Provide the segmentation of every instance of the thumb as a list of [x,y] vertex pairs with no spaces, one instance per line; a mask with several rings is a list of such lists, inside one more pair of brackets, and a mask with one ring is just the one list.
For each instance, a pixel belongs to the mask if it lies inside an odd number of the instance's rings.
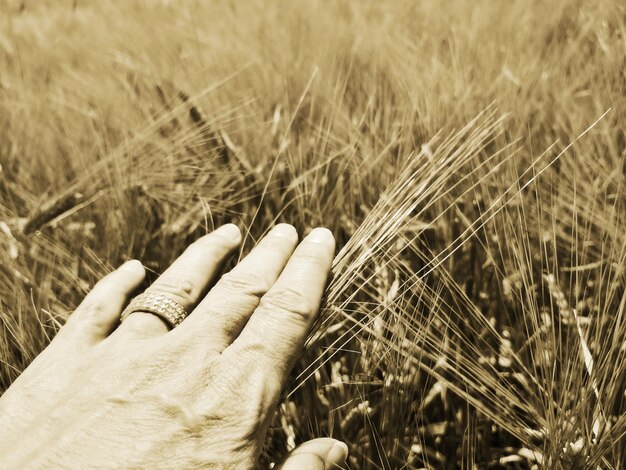
[[318,438],[306,442],[298,446],[290,452],[284,462],[280,465],[276,467],[276,470],[325,470],[346,468],[346,459],[348,455],[348,448],[344,443],[331,438]]

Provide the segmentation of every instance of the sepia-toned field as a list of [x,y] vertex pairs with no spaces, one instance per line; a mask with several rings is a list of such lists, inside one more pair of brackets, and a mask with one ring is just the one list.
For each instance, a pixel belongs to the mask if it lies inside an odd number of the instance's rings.
[[45,346],[96,280],[128,258],[139,258],[155,277],[193,240],[224,222],[236,222],[246,233],[243,256],[275,222],[290,222],[303,234],[318,224],[332,229],[339,245],[323,311],[272,425],[261,465],[268,468],[296,444],[311,437],[334,436],[350,445],[350,468],[624,468],[626,455],[626,4],[609,0],[341,1],[337,0],[95,1],[0,1],[0,393]]

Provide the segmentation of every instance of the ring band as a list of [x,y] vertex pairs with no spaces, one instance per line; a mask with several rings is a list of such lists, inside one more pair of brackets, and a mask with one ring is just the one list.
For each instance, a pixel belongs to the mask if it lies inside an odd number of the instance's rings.
[[160,293],[153,293],[145,292],[133,298],[121,315],[120,320],[122,323],[131,313],[138,312],[150,313],[157,316],[167,324],[170,329],[172,329],[179,325],[188,315],[184,307],[166,294]]

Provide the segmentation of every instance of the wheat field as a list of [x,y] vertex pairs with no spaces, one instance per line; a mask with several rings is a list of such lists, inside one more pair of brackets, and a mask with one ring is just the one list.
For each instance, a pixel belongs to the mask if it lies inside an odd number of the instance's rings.
[[350,447],[349,468],[413,469],[492,468],[624,468],[626,459],[626,5],[616,0],[412,1],[269,0],[223,1],[57,1],[0,2],[0,389],[1,393],[45,346],[97,279],[129,258],[139,258],[155,277],[194,239],[226,221],[238,224],[245,232],[243,256],[275,222],[290,222],[303,234],[318,224],[332,229],[338,249],[323,309],[271,428],[260,465],[268,469],[294,445],[311,437],[330,436],[344,440]]

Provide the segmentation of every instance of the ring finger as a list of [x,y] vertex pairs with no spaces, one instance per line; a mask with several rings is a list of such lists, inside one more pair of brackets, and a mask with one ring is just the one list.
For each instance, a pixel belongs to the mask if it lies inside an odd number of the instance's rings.
[[[180,304],[187,313],[199,302],[200,298],[217,275],[221,266],[241,241],[241,234],[237,226],[228,223],[191,244],[185,251],[151,286],[146,289],[146,293],[164,294]],[[138,311],[129,315],[114,334],[130,335],[145,337],[161,335],[168,331],[168,327],[164,321],[156,315],[145,312]]]

